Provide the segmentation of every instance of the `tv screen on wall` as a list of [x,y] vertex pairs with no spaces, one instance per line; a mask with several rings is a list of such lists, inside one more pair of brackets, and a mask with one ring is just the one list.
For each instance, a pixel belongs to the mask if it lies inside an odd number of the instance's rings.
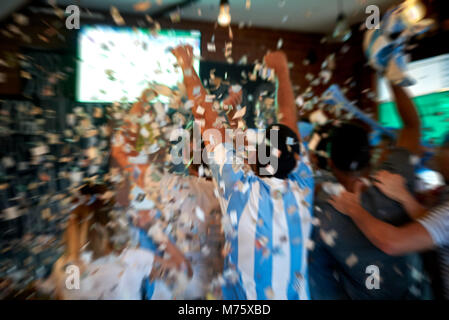
[[[188,44],[193,46],[195,56],[200,56],[200,47],[201,35],[199,31],[171,30],[161,30],[156,33],[144,28],[134,28],[94,25],[81,27],[78,38],[77,89],[77,102],[111,102],[124,100],[135,101],[149,82],[155,82],[172,87],[182,80],[182,74],[179,68],[175,68],[176,60],[173,55],[169,52],[169,48],[182,44]],[[199,73],[199,61],[196,60],[194,67]]]

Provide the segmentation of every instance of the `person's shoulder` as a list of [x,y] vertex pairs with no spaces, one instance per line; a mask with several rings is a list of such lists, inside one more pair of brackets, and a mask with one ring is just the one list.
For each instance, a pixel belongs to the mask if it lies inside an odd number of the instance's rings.
[[323,216],[329,219],[330,215],[334,215],[341,214],[328,202],[332,197],[337,194],[342,186],[337,183],[325,182],[321,187],[315,194],[314,211],[314,215],[318,217]]
[[338,195],[345,190],[343,186],[340,183],[332,181],[326,181],[321,184],[320,189],[317,195],[317,199],[326,199],[326,201],[332,197]]
[[292,181],[297,182],[301,185],[313,186],[314,181],[315,181],[313,172],[310,161],[309,162],[307,158],[300,157],[297,161],[295,168],[288,174],[288,179]]

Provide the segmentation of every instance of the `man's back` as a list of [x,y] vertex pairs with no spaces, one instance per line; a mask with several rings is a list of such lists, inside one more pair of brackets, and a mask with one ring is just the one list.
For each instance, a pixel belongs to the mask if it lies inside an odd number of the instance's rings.
[[[350,218],[337,211],[327,202],[331,196],[328,192],[330,184],[317,194],[315,216],[319,219],[320,227],[315,229],[312,238],[316,247],[310,254],[310,281],[312,298],[317,299],[419,299],[428,297],[429,284],[423,272],[421,259],[418,254],[414,254],[398,257],[387,255],[372,245],[357,227]],[[370,186],[362,194],[361,202],[363,207],[374,216],[393,225],[401,225],[411,220],[401,206],[381,193],[377,188]],[[400,174],[405,177],[409,184],[413,184],[413,167],[410,156],[405,150],[393,150],[386,162],[381,167]],[[375,284],[378,280],[379,284],[378,289]]]

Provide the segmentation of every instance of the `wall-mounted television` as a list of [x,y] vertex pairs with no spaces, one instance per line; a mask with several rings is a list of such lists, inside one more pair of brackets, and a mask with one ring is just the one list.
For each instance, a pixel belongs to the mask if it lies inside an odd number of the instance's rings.
[[[193,30],[161,30],[156,34],[145,28],[118,27],[98,25],[90,25],[81,27],[78,38],[78,50],[76,98],[78,102],[87,102],[106,103],[123,100],[135,101],[149,82],[155,82],[172,87],[182,80],[182,73],[175,68],[176,58],[167,50],[180,44],[190,44],[194,50],[194,55],[200,56],[200,47],[201,35],[199,31]],[[199,61],[196,60],[194,67],[199,73]]]

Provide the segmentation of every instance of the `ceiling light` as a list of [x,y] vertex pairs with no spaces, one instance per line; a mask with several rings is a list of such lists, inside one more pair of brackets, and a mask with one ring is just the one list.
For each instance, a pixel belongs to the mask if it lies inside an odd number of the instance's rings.
[[220,9],[217,21],[220,26],[225,27],[230,25],[231,21],[231,19],[230,8],[228,0],[221,0],[220,3]]

